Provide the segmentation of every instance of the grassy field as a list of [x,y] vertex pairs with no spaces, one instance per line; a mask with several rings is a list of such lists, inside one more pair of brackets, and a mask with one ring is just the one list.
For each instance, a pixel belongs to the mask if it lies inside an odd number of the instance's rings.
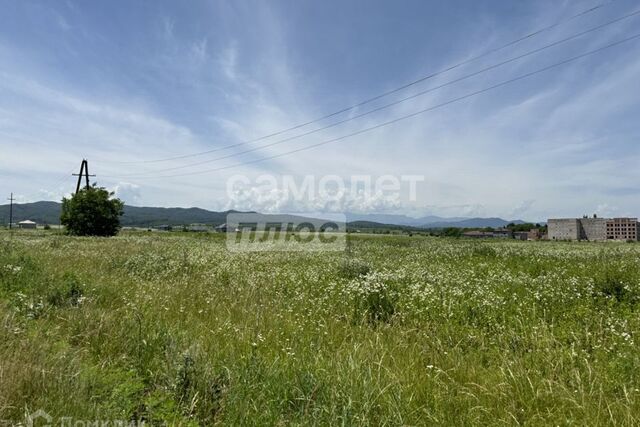
[[220,235],[129,233],[112,239],[66,237],[52,232],[0,232],[0,418],[10,423],[24,422],[26,415],[41,408],[55,418],[70,417],[74,420],[143,420],[151,424],[192,425],[478,425],[588,425],[640,423],[640,320],[640,244],[613,244],[451,240],[413,236],[356,236],[348,253],[228,253]]

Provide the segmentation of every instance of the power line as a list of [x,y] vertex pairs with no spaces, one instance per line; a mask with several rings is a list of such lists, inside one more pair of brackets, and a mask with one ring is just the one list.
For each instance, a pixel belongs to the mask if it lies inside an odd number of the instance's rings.
[[[70,174],[73,174],[73,171],[68,171],[70,172],[66,173],[58,179],[55,183],[48,187],[51,190],[55,190],[57,186],[61,184],[66,180],[67,180]],[[35,192],[27,195],[28,196],[19,196],[23,199],[27,201],[32,199],[44,190],[40,190],[39,192]]]
[[608,26],[630,18],[640,14],[640,10],[637,10],[623,16],[591,28],[544,46],[487,67],[477,71],[428,89],[362,113],[306,132],[256,147],[206,160],[179,166],[159,169],[137,173],[121,175],[121,177],[139,177],[189,168],[253,152],[278,145],[332,128],[340,125],[363,117],[435,91],[508,64],[551,48],[575,39]]
[[446,73],[517,44],[523,41],[534,37],[544,32],[551,30],[583,16],[598,10],[614,2],[616,0],[611,0],[599,4],[563,19],[562,19],[551,25],[541,28],[509,42],[489,50],[436,72],[429,74],[418,79],[372,97],[352,105],[303,123],[246,141],[200,152],[150,160],[128,161],[101,161],[105,163],[126,164],[157,163],[199,156],[257,142],[292,131],[355,109],[408,88],[425,81]]
[[[196,175],[220,171],[238,167],[250,164],[254,164],[308,150],[331,143],[336,142],[374,130],[412,118],[417,116],[443,107],[496,89],[572,62],[633,40],[640,38],[640,33],[587,52],[564,60],[522,75],[515,77],[494,85],[467,94],[413,113],[406,115],[345,135],[275,155],[227,166],[211,169],[180,174],[151,177],[145,178],[167,178]],[[110,176],[110,178],[120,178],[117,176]]]

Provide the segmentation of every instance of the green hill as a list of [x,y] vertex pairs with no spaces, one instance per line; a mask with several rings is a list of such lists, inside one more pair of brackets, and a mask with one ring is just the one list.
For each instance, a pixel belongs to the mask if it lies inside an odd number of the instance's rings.
[[[179,225],[195,223],[201,223],[213,225],[218,225],[225,222],[227,213],[235,211],[219,212],[210,211],[199,208],[172,208],[150,207],[138,207],[125,205],[124,214],[121,221],[123,226],[139,226],[143,227],[161,225]],[[57,202],[42,202],[19,204],[13,204],[13,218],[14,222],[30,219],[40,224],[59,224],[61,204]],[[0,219],[4,225],[9,222],[9,205],[1,205],[0,210]]]

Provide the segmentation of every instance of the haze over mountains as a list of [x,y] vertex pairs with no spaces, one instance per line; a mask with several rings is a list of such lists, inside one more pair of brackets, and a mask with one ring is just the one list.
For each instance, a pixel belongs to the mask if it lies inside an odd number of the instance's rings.
[[473,218],[463,217],[451,217],[427,216],[416,218],[403,215],[377,214],[347,214],[347,218],[348,222],[363,221],[416,227],[427,228],[435,228],[458,227],[463,228],[486,227],[503,227],[510,223],[520,224],[525,222],[521,220],[507,220],[500,218],[483,218],[477,217]]
[[[198,223],[217,225],[224,223],[228,213],[234,211],[216,212],[194,207],[189,208],[140,207],[125,205],[122,226],[139,226],[144,227],[162,225],[180,225]],[[510,223],[524,223],[520,220],[507,220],[500,218],[474,218],[456,217],[448,218],[436,216],[427,216],[419,218],[415,218],[403,215],[379,214],[346,214],[348,223],[363,222],[423,228],[435,228],[456,227],[465,228],[488,227],[502,227]],[[29,219],[41,224],[58,224],[60,215],[61,204],[57,202],[42,201],[33,203],[19,204],[14,204],[13,209],[14,222]],[[0,218],[5,225],[9,220],[9,205],[0,205]]]
[[[224,223],[229,212],[214,212],[199,208],[174,208],[140,207],[125,205],[121,222],[123,226],[136,226],[177,225],[200,223],[216,225]],[[14,204],[13,209],[14,223],[27,218],[38,223],[59,224],[61,203],[48,201],[20,204]],[[8,222],[9,214],[9,205],[1,205],[0,210],[0,218],[4,218],[4,223]]]

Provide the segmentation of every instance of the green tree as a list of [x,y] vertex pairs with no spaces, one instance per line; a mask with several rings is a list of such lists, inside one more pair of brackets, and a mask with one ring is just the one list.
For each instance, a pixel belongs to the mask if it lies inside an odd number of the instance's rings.
[[96,187],[95,185],[80,191],[70,198],[63,198],[60,223],[65,226],[67,234],[82,236],[112,236],[118,233],[120,226],[120,217],[123,213],[124,203],[116,198],[111,198],[114,194],[101,187]]
[[459,228],[455,227],[448,227],[443,229],[442,233],[444,236],[451,237],[461,237],[463,232],[463,230]]

